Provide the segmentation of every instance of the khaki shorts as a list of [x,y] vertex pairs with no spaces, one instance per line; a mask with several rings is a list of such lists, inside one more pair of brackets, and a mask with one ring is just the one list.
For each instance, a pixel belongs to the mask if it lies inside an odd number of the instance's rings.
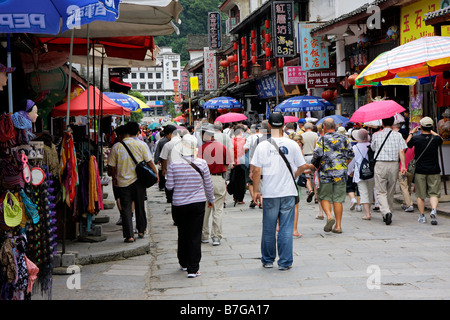
[[441,194],[441,178],[440,174],[434,174],[430,175],[418,174],[416,173],[414,178],[415,188],[415,193],[417,198],[424,199],[434,197],[440,198]]
[[319,200],[326,200],[330,202],[343,203],[345,202],[346,194],[346,183],[345,179],[342,179],[342,180],[338,182],[326,183],[321,183],[319,189],[317,189],[317,196]]

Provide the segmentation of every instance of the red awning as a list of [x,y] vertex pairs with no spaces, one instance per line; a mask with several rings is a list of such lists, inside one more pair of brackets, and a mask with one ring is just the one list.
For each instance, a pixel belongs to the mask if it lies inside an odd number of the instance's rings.
[[122,81],[117,77],[111,77],[110,81],[116,84],[124,86],[131,88],[133,86],[129,83],[127,83]]
[[[129,117],[131,113],[130,110],[119,105],[114,102],[105,95],[102,95],[103,99],[103,103],[102,110],[103,116],[110,115],[122,116],[124,115]],[[87,116],[87,101],[88,91],[86,90],[78,96],[70,101],[70,116]],[[63,104],[53,108],[51,114],[52,118],[60,117],[64,117],[67,115],[67,111],[68,103]],[[89,92],[89,110],[90,116],[94,116],[94,87],[91,86]],[[97,88],[95,88],[95,115],[98,116],[100,112],[100,90]]]

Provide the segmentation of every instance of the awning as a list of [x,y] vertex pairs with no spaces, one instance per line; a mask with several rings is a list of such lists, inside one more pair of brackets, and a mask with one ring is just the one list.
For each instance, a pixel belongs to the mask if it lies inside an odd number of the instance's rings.
[[129,83],[127,83],[122,81],[117,77],[111,77],[110,81],[116,84],[130,88],[133,86]]

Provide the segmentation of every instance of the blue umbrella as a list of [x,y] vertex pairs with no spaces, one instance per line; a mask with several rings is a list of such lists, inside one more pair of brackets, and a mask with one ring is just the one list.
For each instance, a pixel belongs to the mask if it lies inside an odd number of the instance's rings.
[[228,109],[239,108],[243,108],[242,104],[237,100],[233,98],[229,97],[217,97],[209,100],[201,106],[205,109]]
[[328,111],[335,110],[335,106],[331,103],[324,99],[320,97],[314,96],[297,96],[285,100],[278,105],[274,108],[274,112],[297,112],[320,111]]
[[0,2],[0,33],[21,33],[44,34],[56,34],[97,20],[110,21],[114,21],[118,18],[119,12],[119,0],[38,0],[4,0]]
[[343,117],[345,116],[337,115],[330,115],[332,116],[328,116],[321,119],[316,123],[316,125],[322,123],[325,119],[330,118],[332,118],[336,124],[342,124],[342,126],[344,126],[349,122],[349,118]]
[[128,109],[132,112],[141,112],[142,110],[137,102],[130,97],[124,94],[113,92],[104,92],[103,94],[105,95],[113,101],[123,107]]

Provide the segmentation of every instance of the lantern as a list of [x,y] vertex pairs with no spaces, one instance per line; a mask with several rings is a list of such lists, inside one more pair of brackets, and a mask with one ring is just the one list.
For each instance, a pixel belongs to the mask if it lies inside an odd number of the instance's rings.
[[321,97],[326,100],[328,101],[332,101],[334,98],[334,91],[332,90],[325,90],[324,92],[323,90]]
[[239,70],[238,69],[238,65],[234,65],[234,70],[236,74]]
[[233,46],[234,50],[238,50],[238,43],[236,42],[232,44],[234,45]]
[[245,68],[247,67],[247,60],[243,60],[242,63],[242,67]]
[[248,75],[247,71],[243,71],[243,79],[247,79]]
[[223,108],[221,109],[217,109],[218,113],[222,114],[229,113],[227,112],[231,109],[227,109]]
[[239,77],[237,76],[235,76],[234,81],[236,83],[240,82],[239,81]]
[[242,58],[245,58],[247,56],[246,51],[247,50],[243,49],[242,48],[241,53]]
[[266,70],[270,70],[271,68],[271,62],[270,61],[266,61]]
[[251,38],[254,39],[256,38],[256,31],[255,30],[251,30]]
[[270,57],[271,53],[271,51],[270,47],[266,47],[265,52],[266,57]]
[[261,36],[264,37],[265,37],[266,31],[263,29],[261,32]]
[[234,61],[234,57],[235,56],[231,55],[227,57],[227,62],[229,63],[233,63]]
[[241,37],[241,44],[244,45],[245,45],[246,41],[246,38],[245,37]]
[[355,81],[358,76],[358,74],[356,73],[353,74],[348,77],[348,80],[351,85],[355,85]]
[[251,49],[252,53],[255,52],[256,52],[256,47],[257,49],[256,44],[257,43],[252,43],[251,45]]
[[278,58],[278,68],[283,68],[283,59],[282,58]]
[[266,33],[265,35],[265,39],[266,43],[270,43],[271,39],[271,37],[270,33]]
[[234,54],[233,59],[234,57],[233,61],[236,62],[238,61],[238,55],[236,54]]
[[265,28],[268,29],[270,28],[270,20],[265,20]]
[[257,57],[256,56],[252,56],[252,62],[254,65],[257,61]]
[[224,67],[228,67],[229,66],[229,62],[226,60],[221,60],[220,62],[220,66]]

